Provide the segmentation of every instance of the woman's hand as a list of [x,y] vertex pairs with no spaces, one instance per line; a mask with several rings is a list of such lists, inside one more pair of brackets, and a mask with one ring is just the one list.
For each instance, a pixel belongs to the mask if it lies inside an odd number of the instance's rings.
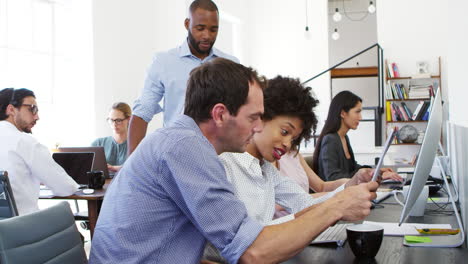
[[391,180],[403,182],[403,178],[391,169],[389,168],[382,168],[381,171],[382,175],[382,179],[385,180]]

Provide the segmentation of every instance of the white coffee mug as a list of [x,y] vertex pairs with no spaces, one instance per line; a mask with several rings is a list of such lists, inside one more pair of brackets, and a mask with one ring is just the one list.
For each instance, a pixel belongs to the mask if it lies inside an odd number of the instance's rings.
[[[411,216],[423,216],[427,202],[429,192],[429,188],[428,186],[424,186],[422,191],[409,214]],[[407,196],[409,189],[410,186],[404,186],[402,191],[395,191],[394,193],[395,199],[400,205],[404,206],[404,203],[399,200],[398,198],[398,194],[403,194],[403,196],[406,203]]]

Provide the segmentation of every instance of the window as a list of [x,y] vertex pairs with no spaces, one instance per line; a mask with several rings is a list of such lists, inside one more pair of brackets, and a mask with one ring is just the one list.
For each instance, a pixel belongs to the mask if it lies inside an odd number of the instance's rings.
[[92,40],[92,0],[0,0],[0,89],[8,87],[27,88],[35,92],[40,109],[41,120],[33,131],[40,141],[51,147],[57,143],[68,143],[83,138],[83,133],[93,133],[92,128],[87,131],[80,131],[75,128],[80,121],[91,123],[94,99],[93,95]]

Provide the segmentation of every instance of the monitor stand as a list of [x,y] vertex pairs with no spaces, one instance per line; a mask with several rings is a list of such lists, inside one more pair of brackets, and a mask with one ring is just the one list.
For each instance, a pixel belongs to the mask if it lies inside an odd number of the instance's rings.
[[457,221],[460,231],[457,235],[447,235],[429,236],[425,236],[431,238],[432,242],[422,243],[408,243],[404,240],[403,245],[411,247],[442,247],[440,248],[447,247],[458,247],[464,244],[465,238],[465,233],[462,221],[457,209],[457,207],[453,198],[450,186],[448,183],[447,177],[444,170],[442,166],[442,161],[441,163],[440,157],[436,157],[436,160],[441,170],[444,182],[447,187],[448,194],[455,214],[457,219]]

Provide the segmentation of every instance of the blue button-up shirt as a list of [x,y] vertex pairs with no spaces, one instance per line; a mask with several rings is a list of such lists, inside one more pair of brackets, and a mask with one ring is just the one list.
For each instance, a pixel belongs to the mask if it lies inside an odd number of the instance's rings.
[[214,148],[204,136],[194,120],[182,114],[171,126],[160,129],[145,138],[126,162],[107,190],[93,238],[90,259],[90,263],[199,263],[206,240],[210,241],[230,263],[235,263],[256,238],[263,228],[259,222],[249,217],[243,203],[235,197],[232,186],[227,179],[224,169]]
[[[236,58],[220,51],[213,47],[207,57],[202,60],[192,54],[186,40],[180,46],[165,52],[158,53],[154,56],[153,61],[148,71],[143,90],[139,98],[135,101],[133,109],[133,114],[141,118],[147,122],[150,122],[154,115],[164,110],[164,126],[169,125],[178,116],[183,113],[184,108],[186,87],[190,72],[203,63],[217,57],[223,57],[238,62]],[[159,104],[163,97],[164,101],[163,107]]]

